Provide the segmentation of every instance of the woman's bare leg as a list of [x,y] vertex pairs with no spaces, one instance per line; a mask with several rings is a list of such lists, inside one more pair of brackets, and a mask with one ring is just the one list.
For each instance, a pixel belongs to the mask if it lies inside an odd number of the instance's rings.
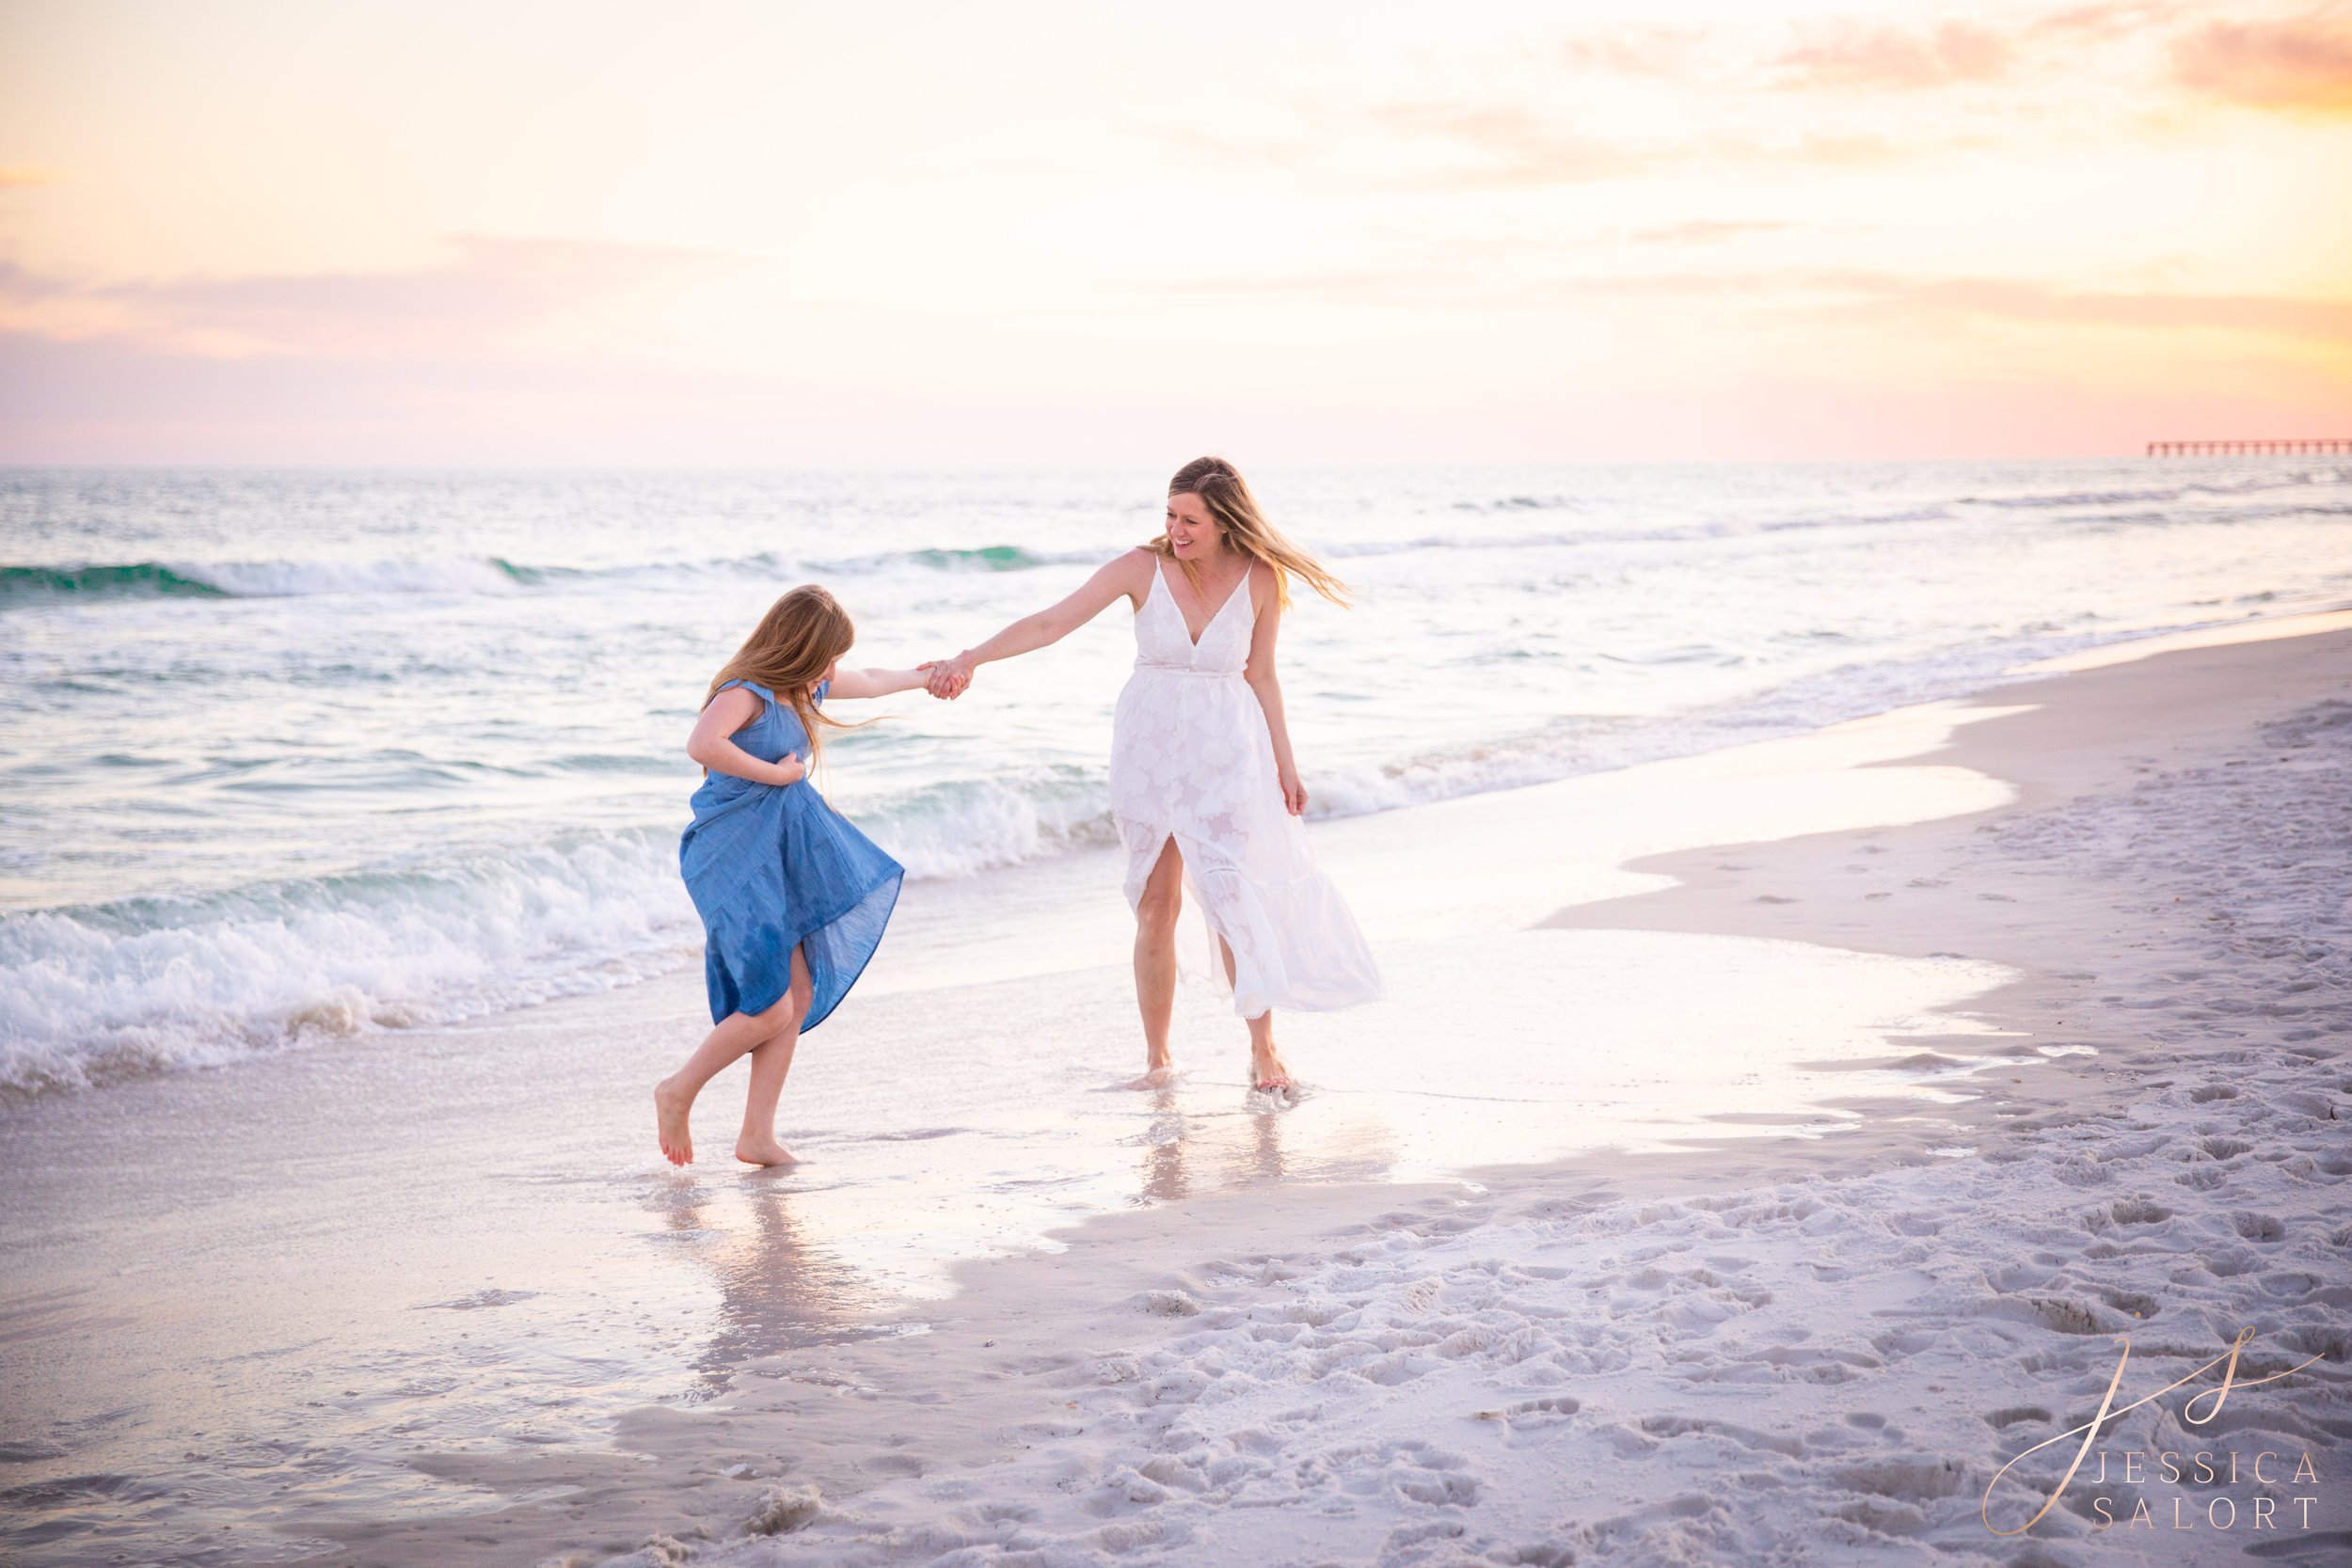
[[1147,1074],[1136,1086],[1148,1086],[1173,1066],[1168,1042],[1177,976],[1175,930],[1182,905],[1183,859],[1173,836],[1166,841],[1138,902],[1134,963],[1136,996],[1147,1046]]
[[787,1021],[778,1032],[751,1051],[750,1079],[742,1125],[735,1148],[736,1158],[748,1164],[766,1166],[799,1163],[798,1157],[777,1140],[774,1129],[775,1111],[793,1059],[802,1022],[805,1017],[813,996],[813,984],[802,949],[794,948]]
[[786,996],[758,1015],[734,1014],[717,1023],[678,1071],[655,1085],[659,1145],[674,1165],[691,1163],[693,1157],[689,1122],[692,1104],[702,1088],[726,1066],[776,1035],[788,1020],[796,1021],[805,1013],[806,1002],[803,1001],[800,1013],[792,1011],[794,998],[790,989]]
[[[1274,1090],[1291,1087],[1295,1082],[1279,1056],[1274,1040],[1272,1012],[1270,1007],[1259,1015],[1246,1020],[1251,1043],[1253,1086],[1262,1090]],[[1219,944],[1230,988],[1236,979],[1234,958],[1230,943],[1220,937]]]

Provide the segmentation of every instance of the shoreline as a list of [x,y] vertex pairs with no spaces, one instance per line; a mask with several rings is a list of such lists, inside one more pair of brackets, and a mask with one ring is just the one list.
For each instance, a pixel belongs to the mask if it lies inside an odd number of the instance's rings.
[[[423,1032],[394,1052],[368,1047],[279,1057],[291,1085],[278,1098],[242,1107],[215,1085],[155,1080],[130,1087],[142,1111],[135,1137],[109,1129],[92,1096],[10,1119],[42,1132],[12,1177],[19,1253],[28,1242],[51,1257],[103,1233],[116,1250],[176,1227],[198,1183],[224,1218],[238,1310],[405,1348],[430,1320],[439,1356],[389,1348],[354,1382],[342,1441],[360,1446],[363,1480],[306,1495],[298,1479],[266,1515],[225,1497],[202,1528],[230,1528],[234,1560],[313,1551],[324,1564],[702,1560],[924,1561],[967,1546],[988,1561],[1021,1540],[1105,1560],[1160,1545],[1179,1561],[1317,1560],[1317,1528],[1365,1556],[1433,1560],[1510,1514],[1528,1551],[1640,1541],[1717,1559],[1764,1554],[1767,1537],[1744,1541],[1722,1517],[1690,1525],[1642,1464],[1744,1408],[1756,1390],[1721,1376],[1695,1407],[1604,1417],[1606,1402],[1576,1389],[1607,1371],[1560,1358],[1588,1353],[1565,1342],[1511,1360],[1465,1318],[1450,1337],[1408,1325],[1428,1319],[1461,1281],[1424,1263],[1484,1248],[1487,1285],[1502,1293],[1470,1317],[1518,1314],[1521,1349],[1577,1321],[1584,1297],[1523,1301],[1568,1279],[1613,1303],[1601,1337],[1655,1305],[1697,1327],[1772,1315],[1740,1292],[1803,1299],[1799,1281],[1753,1286],[1704,1259],[1675,1268],[1597,1269],[1597,1248],[1689,1248],[1675,1228],[1763,1216],[1752,1234],[1796,1229],[1750,1268],[1789,1268],[1796,1250],[1821,1245],[1795,1211],[1836,1185],[1952,1180],[1958,1172],[2006,1171],[2021,1148],[2111,1135],[2157,1078],[2144,1007],[2099,1003],[2087,964],[2060,960],[2082,942],[2157,941],[2180,970],[2210,941],[2201,917],[2173,926],[2125,911],[2082,832],[2027,842],[1988,859],[1980,828],[2063,817],[2070,798],[2111,801],[2131,782],[2219,769],[2266,719],[2292,718],[2352,674],[2352,633],[2184,651],[1743,748],[1756,800],[1713,801],[1726,776],[1713,756],[1419,808],[1429,815],[1418,835],[1385,830],[1380,816],[1318,828],[1318,849],[1366,882],[1367,928],[1434,920],[1442,937],[1409,949],[1475,984],[1547,960],[1590,1011],[1606,963],[1697,952],[1785,965],[1828,988],[1804,1005],[1867,1034],[1871,998],[1931,994],[1921,989],[1956,948],[1994,987],[1959,984],[1934,1017],[1887,1021],[1874,1047],[1790,1061],[1819,1112],[1793,1117],[1784,1106],[1659,1122],[1659,1155],[1595,1148],[1566,1158],[1483,1166],[1436,1156],[1459,1175],[1411,1181],[1350,1179],[1364,1155],[1297,1132],[1345,1097],[1311,1098],[1298,1114],[1156,1115],[1120,1140],[1135,1148],[1141,1188],[1106,1212],[1113,1195],[1073,1201],[1061,1224],[982,1220],[1004,1234],[977,1255],[925,1227],[972,1228],[951,1188],[864,1236],[825,1230],[811,1201],[860,1180],[859,1149],[842,1143],[801,1180],[612,1167],[611,1131],[596,1120],[524,1140],[483,1128],[504,1117],[516,1132],[548,1086],[500,1074],[525,1038],[556,1094],[602,1094],[615,1040],[644,1037],[628,1060],[667,1053],[695,1024],[676,978],[532,1009],[520,1018]],[[857,1035],[869,1044],[890,1030],[942,1048],[985,1046],[992,1015],[1087,1036],[1102,1019],[1127,1021],[1122,974],[1100,970],[982,981],[998,958],[985,933],[938,956],[956,990],[878,987]],[[1408,895],[1440,848],[1547,842],[1527,836],[1565,815],[1626,843],[1772,822],[1768,841],[1553,865],[1548,860],[1483,885],[1477,907],[1433,909]],[[1262,1410],[1260,1452],[1173,1446],[1166,1421],[1246,1375],[1290,1404],[1343,1385],[1330,1416],[1286,1426],[1282,1408]],[[197,1417],[215,1354],[242,1377],[282,1375],[289,1404],[346,1367],[296,1346],[235,1345],[191,1318],[178,1402]],[[1058,900],[1067,955],[1106,944],[1103,890],[1070,862],[994,889],[1009,919]],[[1916,1443],[1845,1522],[1881,1544],[1946,1528]],[[407,1280],[429,1277],[452,1219],[504,1241],[501,1268],[428,1301]],[[20,1342],[101,1330],[104,1295],[86,1287],[11,1305]],[[1565,1524],[1521,1506],[1544,1443],[1595,1444],[1544,1462],[1597,1488]],[[1802,1390],[1867,1381],[1851,1362],[1796,1350],[1801,1332],[1758,1364]],[[953,1106],[907,1105],[872,1147],[934,1163]],[[1526,1408],[1492,1418],[1413,1407],[1406,1428],[1353,1402],[1370,1389],[1408,1405],[1441,1390]],[[1824,1467],[1851,1470],[1786,1433],[1741,1452],[1773,1460],[1784,1494]],[[546,1388],[544,1418],[483,1401],[471,1426],[449,1412],[476,1385],[517,1381]],[[794,1530],[741,1539],[763,1497],[814,1486],[820,1500]],[[710,1284],[687,1300],[667,1262],[612,1268],[614,1243],[707,1258]],[[326,1139],[283,1119],[290,1107],[340,1107],[386,1124]],[[1706,803],[1703,825],[1625,816],[1622,791]],[[1300,1522],[1291,1556],[1217,1531],[1219,1519]],[[1640,931],[1740,931],[1746,945],[1657,950],[1623,943]],[[1274,1460],[1343,1478],[1322,1489],[1251,1496]],[[356,1274],[337,1249],[344,1225],[367,1212],[382,1254]],[[1876,971],[1805,970],[1824,954],[1888,953],[1892,990],[1862,984]],[[646,1369],[674,1364],[681,1392],[653,1405],[626,1399]],[[1387,1341],[1392,1382],[1349,1370],[1359,1332]],[[1229,1017],[1198,992],[1180,1002],[1180,1029],[1225,1028]],[[1328,1053],[1383,1028],[1340,1018],[1313,1049]],[[1258,1377],[1249,1359],[1322,1336],[1331,1340]],[[75,1185],[103,1171],[116,1192],[101,1211],[76,1207]],[[1008,1079],[1009,1094],[1089,1096],[1081,1084]],[[1398,1146],[1375,1140],[1371,1173],[1413,1167]],[[2319,1038],[2276,1042],[2323,1075]],[[583,1357],[610,1362],[609,1395],[579,1372]],[[1964,867],[1941,889],[1912,887],[1939,864]],[[2000,934],[2022,913],[2041,922],[2021,944]],[[2317,1193],[2345,1174],[2301,1160]],[[1331,1449],[1385,1453],[1359,1474]],[[638,1238],[610,1227],[612,1213],[640,1215]],[[1482,1017],[1508,1018],[1511,997],[1487,996]],[[1806,822],[1896,824],[1804,832]],[[294,1301],[326,1290],[336,1315]],[[219,1144],[265,1151],[223,1163]]]
[[[631,821],[574,829],[526,846],[528,867],[509,867],[509,847],[355,865],[348,872],[222,882],[19,907],[14,916],[65,920],[56,939],[20,930],[16,974],[28,991],[0,1085],[0,1111],[163,1073],[229,1067],[372,1033],[489,1023],[550,1001],[603,995],[692,970],[698,934],[665,850],[679,825]],[[1343,815],[1315,819],[1316,830],[1744,749],[1758,730],[1799,740],[1842,725],[1830,718],[1921,701],[1920,658],[1942,669],[1923,689],[1949,693],[2008,679],[1998,645],[1970,649],[1949,669],[1940,655],[1860,664],[1669,714],[1597,721],[1609,733],[1581,752],[1546,726],[1439,747],[1415,759],[1403,776],[1351,768],[1326,780],[1326,801],[1353,800]],[[979,911],[1007,901],[1001,894],[965,895],[981,880],[1088,894],[1101,879],[1083,872],[1107,820],[1070,816],[1068,801],[1037,803],[1030,846],[974,875],[916,879],[962,890],[951,900]],[[2087,657],[2160,638],[2240,637],[2295,613],[2208,623],[2189,632],[2080,632],[2058,639],[2060,646],[2096,636]],[[1063,921],[1047,965],[1015,956],[1034,972],[1124,961],[1118,943],[1090,942],[1091,923]],[[167,966],[180,975],[258,976],[254,985],[185,986],[160,1013],[135,982]],[[564,949],[557,911],[617,897],[632,913],[598,906],[585,951]],[[414,880],[415,906],[346,900],[350,888]],[[192,925],[148,925],[150,907],[217,905]],[[480,972],[479,953],[529,948],[515,974]],[[978,978],[1011,955],[1001,942],[977,954],[965,977]],[[543,912],[519,938],[501,921],[516,902]],[[1052,898],[1014,896],[1025,920],[1054,919]],[[599,943],[658,904],[660,917],[616,945]],[[1022,833],[985,800],[978,832]],[[866,988],[891,985],[895,943]],[[950,948],[971,945],[962,932],[933,928]],[[946,822],[926,824],[916,837],[960,830]],[[405,939],[435,930],[423,948]],[[1074,940],[1075,963],[1057,950]],[[358,928],[332,929],[346,915]]]
[[[1297,1433],[1259,1427],[1218,1448],[1216,1421],[1183,1431],[1184,1408],[1234,1381],[1253,1410],[1278,1380],[1247,1377],[1234,1350],[1270,1336],[1288,1347],[1330,1322],[1339,1358],[1410,1360],[1412,1335],[1354,1323],[1393,1280],[1366,1278],[1377,1258],[1454,1253],[1492,1282],[1475,1243],[1501,1233],[1577,1258],[1681,1258],[1674,1232],[1697,1225],[1728,1250],[1777,1221],[1809,1248],[1808,1194],[1843,1184],[1993,1178],[2034,1164],[2045,1145],[2106,1223],[2077,1239],[2110,1248],[2126,1227],[2172,1227],[2161,1188],[2109,1194],[2101,1146],[2151,1142],[2135,1101],[2211,1092],[2212,1122],[2242,1098],[2236,1084],[2175,1085],[2224,1062],[2312,1080],[2274,1090],[2266,1115],[2327,1122],[2346,1109],[2334,1044],[2276,1000],[2148,1029],[2145,998],[2103,988],[2191,959],[2212,943],[2210,910],[2175,915],[2126,882],[1980,845],[2140,782],[2245,764],[2249,739],[2347,689],[2352,635],[2337,629],[2278,642],[2163,654],[2054,683],[1995,689],[1966,706],[2026,708],[1966,723],[1936,760],[2002,777],[2019,792],[2009,805],[1928,822],[1682,851],[1629,866],[1679,885],[1556,911],[1546,927],[1724,930],[1851,949],[1984,953],[2020,968],[2019,978],[1961,1008],[2016,1031],[2006,1050],[2045,1071],[1982,1074],[1976,1093],[1938,1113],[1962,1158],[1928,1155],[1912,1114],[1861,1101],[1862,1126],[1813,1140],[1735,1141],[1652,1159],[1589,1155],[1438,1183],[1242,1189],[1090,1219],[1057,1234],[1058,1250],[960,1264],[955,1296],[902,1313],[920,1334],[745,1359],[727,1392],[696,1411],[652,1407],[620,1422],[609,1460],[446,1460],[435,1473],[511,1495],[559,1483],[585,1490],[533,1513],[338,1531],[354,1561],[417,1560],[512,1528],[503,1549],[564,1550],[576,1563],[633,1550],[717,1560],[915,1561],[961,1546],[977,1561],[1053,1545],[1074,1560],[1311,1560],[1340,1531],[1391,1561],[1430,1560],[1496,1535],[1497,1513],[1550,1514],[1539,1545],[1634,1561],[1765,1554],[1809,1526],[1839,1546],[1949,1561],[1993,1560],[1997,1538],[1965,1535],[1991,1440],[2059,1425],[2030,1401],[1940,1426],[1983,1435],[1947,1453],[1897,1433],[1928,1415],[1856,1409],[1815,1433],[1783,1431],[1755,1395],[1867,1386],[1894,1358],[1785,1337],[1760,1386],[1738,1374],[1705,1386],[1692,1412],[1608,1420],[1576,1376],[1512,1377],[1524,1361],[1444,1349],[1478,1325],[1424,1340],[1425,1372],[1368,1390],[1451,1380],[1497,1409],[1390,1422],[1374,1489],[1248,1497],[1276,1464],[1251,1464],[1251,1443],[1295,1462]],[[2104,1331],[2166,1306],[2152,1294],[2096,1283],[2125,1252],[2063,1270],[2013,1256],[1985,1257],[1963,1323],[1989,1323],[2074,1354],[2072,1402],[2110,1354]],[[2228,1243],[2190,1234],[2182,1248],[2276,1245],[2289,1229],[2343,1263],[2343,1186],[2352,1160],[2316,1164],[2298,1124],[2303,1151],[2274,1151],[2318,1209],[2237,1221]],[[1661,1345],[1767,1308],[1738,1268],[1652,1264],[1589,1287],[1621,1296],[1646,1273],[1680,1300]],[[1780,1474],[1753,1502],[1798,1493],[1790,1472],[1832,1472],[1824,1514],[1752,1520],[1688,1486],[1753,1486],[1759,1458]],[[2330,1418],[2289,1415],[2283,1430],[2333,1464],[2308,1549],[2329,1551],[2351,1521]],[[1587,1479],[1556,1501],[1505,1496],[1512,1461],[1587,1427],[1588,1445],[1553,1469]],[[2047,1561],[2137,1560],[2139,1542],[2092,1536],[2083,1516],[2059,1514],[2044,1528],[2066,1541]],[[1937,1276],[1915,1257],[1947,1221],[1921,1208],[1882,1238],[1907,1290]],[[2184,1147],[2201,1180],[2253,1148],[2217,1131]],[[1389,1291],[1392,1301],[1443,1296],[1460,1280],[1440,1268]],[[2217,1041],[2252,1020],[2277,1036],[2259,1061]],[[1303,1307],[1300,1282],[1352,1275],[1360,1294]],[[2179,1561],[2236,1560],[2240,1541],[2208,1532]],[[1333,1374],[1293,1358],[1291,1402],[1314,1398]],[[1862,1272],[1841,1263],[1816,1272],[1810,1293],[1851,1307],[1832,1282]],[[2296,1332],[2341,1366],[2345,1343],[2304,1319]],[[763,1500],[788,1534],[743,1539]],[[1692,1450],[1668,1486],[1654,1473],[1665,1449]],[[1964,865],[1970,876],[1927,889],[1930,869]],[[1246,1538],[1218,1529],[1255,1500]]]

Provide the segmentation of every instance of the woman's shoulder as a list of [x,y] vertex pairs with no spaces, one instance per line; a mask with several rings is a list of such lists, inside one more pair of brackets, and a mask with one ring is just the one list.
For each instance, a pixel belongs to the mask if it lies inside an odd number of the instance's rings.
[[1254,610],[1261,610],[1268,606],[1279,603],[1280,591],[1280,578],[1278,568],[1268,562],[1253,559],[1248,572],[1248,578]]
[[1132,596],[1139,608],[1143,594],[1149,592],[1152,576],[1157,570],[1158,555],[1149,545],[1134,546],[1113,558],[1099,570],[1094,582],[1113,588],[1118,594]]

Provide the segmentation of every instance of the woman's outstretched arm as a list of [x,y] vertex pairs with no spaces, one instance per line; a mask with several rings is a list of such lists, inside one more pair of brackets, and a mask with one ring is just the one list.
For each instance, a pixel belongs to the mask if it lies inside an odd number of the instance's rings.
[[1303,815],[1308,799],[1295,763],[1276,666],[1276,648],[1280,612],[1272,569],[1255,564],[1251,567],[1249,589],[1257,605],[1263,607],[1257,615],[1249,653],[1244,673],[1264,714],[1277,764],[1278,779],[1286,809],[1294,816]]
[[1014,657],[1052,644],[1089,621],[1120,597],[1128,597],[1138,609],[1150,583],[1146,574],[1152,569],[1152,552],[1138,546],[1107,562],[1075,591],[1054,605],[1011,623],[977,645],[930,668],[929,686],[933,696],[955,697],[967,688],[977,664]]

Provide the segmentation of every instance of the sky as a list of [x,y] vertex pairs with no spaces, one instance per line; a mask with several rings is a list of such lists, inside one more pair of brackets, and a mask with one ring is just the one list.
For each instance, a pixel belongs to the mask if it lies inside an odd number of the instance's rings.
[[171,0],[0,0],[0,462],[719,466],[1151,464],[1201,450],[1291,464],[1993,457],[2132,452],[2150,439],[2352,434],[2352,4],[1498,3],[871,4]]

